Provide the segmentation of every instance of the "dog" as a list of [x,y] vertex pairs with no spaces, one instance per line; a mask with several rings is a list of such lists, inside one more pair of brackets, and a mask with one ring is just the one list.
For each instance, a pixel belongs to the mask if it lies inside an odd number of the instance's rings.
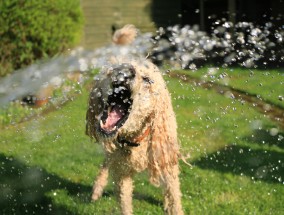
[[[109,173],[114,181],[117,195],[120,205],[122,214],[126,215],[133,214],[132,202],[133,182],[133,176],[137,173],[148,169],[150,182],[157,186],[162,186],[164,193],[164,212],[167,214],[182,215],[183,211],[181,201],[181,195],[179,177],[179,170],[178,161],[180,157],[179,147],[177,136],[177,124],[171,101],[171,97],[161,73],[157,67],[149,61],[144,59],[132,59],[125,57],[115,57],[110,60],[110,65],[102,68],[99,74],[95,78],[94,83],[89,96],[88,109],[86,115],[86,134],[102,145],[105,153],[105,160],[93,186],[92,200],[95,201],[102,196],[104,187],[107,185]],[[118,45],[129,44],[136,35],[137,31],[133,25],[128,25],[114,33],[113,39]]]

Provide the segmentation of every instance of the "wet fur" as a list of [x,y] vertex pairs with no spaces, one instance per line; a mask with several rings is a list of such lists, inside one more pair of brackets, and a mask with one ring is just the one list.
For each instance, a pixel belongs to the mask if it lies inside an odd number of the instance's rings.
[[[86,119],[87,119],[86,132],[90,137],[95,138],[98,142],[102,144],[105,152],[105,161],[94,184],[92,198],[95,201],[101,196],[106,185],[109,174],[113,177],[116,187],[121,208],[123,214],[133,214],[132,197],[133,185],[132,178],[136,172],[140,172],[146,169],[148,170],[151,183],[157,186],[161,185],[164,190],[164,210],[166,214],[183,214],[181,203],[181,198],[180,185],[178,176],[179,172],[178,162],[179,154],[179,147],[177,139],[177,128],[176,121],[171,102],[171,98],[161,74],[158,68],[148,61],[144,62],[131,61],[127,62],[123,59],[123,63],[127,63],[132,65],[136,72],[135,78],[131,86],[133,104],[128,118],[122,127],[119,128],[116,134],[109,137],[102,135],[97,129],[99,113],[103,110],[99,107],[105,95],[96,96],[99,89],[102,94],[109,88],[110,82],[111,69],[105,68],[97,77],[89,98],[89,106]],[[118,137],[131,142],[136,142],[139,138],[139,146],[135,147],[128,146],[120,147],[116,144]],[[149,134],[144,137],[146,130],[149,130]]]

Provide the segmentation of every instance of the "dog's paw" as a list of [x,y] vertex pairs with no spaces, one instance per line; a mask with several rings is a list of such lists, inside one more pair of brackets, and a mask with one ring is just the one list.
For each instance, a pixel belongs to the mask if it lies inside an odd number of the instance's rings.
[[95,186],[95,187],[92,194],[91,199],[93,202],[97,201],[102,195],[103,191],[103,187],[97,186]]
[[95,193],[93,193],[91,199],[92,202],[94,202],[98,200],[101,196],[101,194]]

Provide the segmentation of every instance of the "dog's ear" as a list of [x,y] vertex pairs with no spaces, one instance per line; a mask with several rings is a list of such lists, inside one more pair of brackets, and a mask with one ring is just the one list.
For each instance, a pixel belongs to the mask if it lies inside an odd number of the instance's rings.
[[151,140],[148,147],[148,168],[150,172],[150,181],[155,185],[159,186],[160,182],[167,173],[172,170],[173,166],[177,165],[178,161],[179,153],[179,147],[177,139],[177,128],[176,121],[171,102],[170,96],[167,90],[165,88],[157,100],[156,108],[154,119],[152,119],[151,136]]

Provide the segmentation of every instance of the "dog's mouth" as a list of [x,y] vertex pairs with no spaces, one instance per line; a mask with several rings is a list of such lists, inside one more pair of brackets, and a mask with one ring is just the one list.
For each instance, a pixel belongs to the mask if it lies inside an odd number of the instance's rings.
[[116,132],[118,128],[120,128],[128,118],[131,108],[132,104],[131,93],[129,89],[123,86],[119,86],[115,87],[111,95],[109,95],[107,103],[102,115],[100,122],[100,127],[102,132],[106,134],[111,134]]
[[112,89],[108,97],[102,114],[100,120],[99,126],[101,132],[107,135],[111,135],[116,133],[119,128],[122,127],[128,118],[132,105],[133,101],[131,95],[130,84],[134,77],[134,69],[129,66],[124,64],[119,67],[115,68],[114,69],[112,80]]

